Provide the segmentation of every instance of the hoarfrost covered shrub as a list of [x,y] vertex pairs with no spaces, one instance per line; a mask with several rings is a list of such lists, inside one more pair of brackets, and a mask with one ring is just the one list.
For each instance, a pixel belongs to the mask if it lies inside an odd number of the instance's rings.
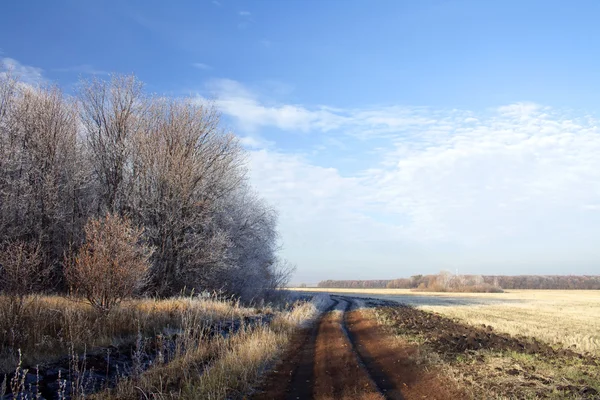
[[23,318],[24,314],[28,309],[32,301],[28,294],[38,290],[43,287],[44,281],[49,275],[49,269],[43,266],[40,245],[36,243],[32,243],[21,241],[3,243],[0,247],[0,342],[11,347],[18,345],[27,336],[29,328]]
[[129,220],[108,213],[105,218],[91,219],[85,226],[86,241],[79,250],[77,255],[67,264],[66,277],[73,291],[84,296],[93,307],[103,312],[107,312],[122,300],[131,296],[143,286],[150,266],[149,261],[152,252],[149,247],[141,243],[142,230],[134,228]]

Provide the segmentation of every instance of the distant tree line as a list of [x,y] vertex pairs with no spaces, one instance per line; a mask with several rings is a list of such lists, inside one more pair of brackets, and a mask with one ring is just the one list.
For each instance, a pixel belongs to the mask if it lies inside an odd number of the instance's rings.
[[596,275],[533,275],[505,276],[500,275],[496,276],[483,276],[485,282],[494,283],[505,289],[549,289],[572,290],[600,290],[600,276]]
[[36,290],[69,290],[66,269],[79,257],[78,271],[92,271],[91,262],[98,262],[98,244],[78,252],[86,243],[86,224],[97,221],[87,232],[101,238],[112,229],[125,239],[142,241],[147,250],[113,244],[111,248],[123,249],[124,254],[146,254],[138,262],[148,259],[149,267],[143,283],[143,291],[163,296],[194,290],[218,290],[249,299],[286,283],[292,268],[278,257],[277,213],[252,190],[246,177],[245,154],[236,136],[223,128],[218,110],[210,103],[191,98],[168,98],[146,94],[143,84],[133,76],[114,76],[108,80],[81,81],[76,96],[68,96],[56,86],[33,86],[23,83],[9,72],[0,73],[0,250],[6,263],[0,266],[0,290],[9,284],[1,280],[12,266],[16,269],[23,263],[8,254],[29,251],[39,262],[26,264],[36,278]]
[[391,280],[326,280],[324,281],[320,281],[317,286],[325,288],[385,288],[390,281]]
[[525,275],[513,276],[491,275],[453,275],[445,271],[439,274],[421,275],[415,275],[408,278],[402,278],[386,280],[326,280],[318,283],[318,287],[327,288],[393,288],[444,291],[492,291],[499,289],[550,289],[573,290],[600,290],[600,276],[579,275]]

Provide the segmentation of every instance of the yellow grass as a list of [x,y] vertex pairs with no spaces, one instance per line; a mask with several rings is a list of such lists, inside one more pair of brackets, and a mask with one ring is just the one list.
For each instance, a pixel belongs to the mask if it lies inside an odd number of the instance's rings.
[[[165,399],[175,398],[182,399],[211,399],[242,398],[244,394],[249,392],[269,365],[281,354],[293,333],[300,327],[313,320],[328,306],[330,299],[325,295],[314,296],[310,302],[296,302],[291,309],[276,312],[274,318],[269,325],[242,328],[237,333],[224,337],[220,335],[197,338],[196,343],[186,346],[190,349],[167,364],[157,365],[142,373],[140,377],[122,380],[115,389],[102,392],[91,397],[95,399],[112,399],[125,400],[142,398]],[[185,328],[184,335],[190,331]]]
[[[15,349],[20,349],[23,355],[23,362],[27,365],[34,365],[62,357],[72,350],[78,353],[93,350],[94,348],[133,342],[139,332],[150,335],[159,333],[166,328],[180,328],[185,318],[192,315],[203,323],[208,324],[215,322],[241,318],[255,313],[255,309],[242,307],[239,304],[214,298],[197,298],[180,297],[162,300],[148,299],[131,300],[124,302],[107,315],[101,315],[87,303],[58,296],[45,296],[27,298],[26,307],[19,317],[19,326],[5,326],[6,319],[0,320],[0,373],[14,370],[18,359]],[[0,316],[8,300],[0,295]]]
[[[497,331],[516,335],[532,336],[557,346],[568,347],[574,346],[577,351],[593,353],[600,356],[600,291],[558,290],[509,290],[504,293],[435,293],[413,292],[407,289],[339,289],[303,288],[294,290],[369,295],[376,297],[380,295],[400,295],[398,301],[411,303],[419,308],[435,312],[476,325],[484,324],[493,326]],[[484,301],[488,299],[495,302],[488,304],[472,304],[472,299]],[[443,304],[445,299],[456,301],[462,304]]]

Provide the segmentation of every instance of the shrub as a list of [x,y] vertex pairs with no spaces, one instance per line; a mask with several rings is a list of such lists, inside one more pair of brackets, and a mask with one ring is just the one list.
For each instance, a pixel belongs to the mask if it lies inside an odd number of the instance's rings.
[[21,298],[39,289],[48,275],[50,269],[42,267],[42,256],[39,244],[30,243],[23,241],[17,241],[13,242],[8,242],[0,246],[0,292],[9,296]]
[[22,316],[28,307],[31,299],[27,295],[38,291],[43,285],[51,270],[44,266],[41,251],[40,245],[23,241],[13,241],[0,245],[0,291],[3,295],[0,302],[0,339],[2,343],[12,347],[20,343],[27,334],[27,327],[23,322]]
[[150,248],[141,242],[142,230],[132,226],[129,220],[108,213],[104,218],[92,219],[86,224],[85,229],[86,242],[80,248],[78,254],[66,263],[65,275],[73,293],[84,296],[92,306],[102,312],[107,312],[125,298],[130,297],[143,286],[150,266],[149,259],[152,253]]

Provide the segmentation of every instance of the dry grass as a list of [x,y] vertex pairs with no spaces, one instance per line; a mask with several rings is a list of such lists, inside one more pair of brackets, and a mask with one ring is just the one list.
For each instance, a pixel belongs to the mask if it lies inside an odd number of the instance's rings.
[[[32,365],[50,361],[64,356],[73,351],[78,353],[95,348],[134,342],[139,333],[152,336],[160,333],[165,329],[181,329],[185,315],[193,314],[207,324],[222,321],[241,318],[255,313],[254,308],[245,308],[235,303],[216,298],[175,298],[164,300],[143,299],[126,301],[106,315],[99,312],[86,303],[73,301],[63,297],[53,296],[28,298],[24,312],[19,316],[19,327],[5,325],[0,319],[0,354],[2,361],[0,365],[0,372],[5,373],[13,370],[18,362],[17,350],[21,349],[24,365]],[[7,305],[6,298],[0,297],[0,311]]]
[[532,336],[551,344],[561,347],[572,347],[579,352],[589,352],[600,356],[600,291],[558,290],[511,290],[504,293],[416,293],[406,289],[337,289],[305,288],[295,290],[338,293],[358,293],[362,295],[382,296],[398,296],[395,300],[412,304],[421,309],[432,311],[475,325],[485,324],[493,326],[495,330],[513,335]]
[[[279,357],[293,332],[315,318],[330,303],[329,296],[315,296],[311,302],[297,302],[286,310],[277,312],[270,324],[244,327],[234,334],[225,337],[218,335],[210,337],[201,335],[186,346],[190,350],[180,355],[168,364],[158,365],[146,371],[139,376],[123,380],[115,389],[97,394],[93,397],[97,399],[135,399],[142,398],[165,399],[169,398],[188,399],[210,399],[241,398],[251,390],[267,367]],[[190,332],[191,327],[184,327],[184,332]]]
[[[101,349],[106,346],[139,343],[134,352],[141,351],[140,360],[148,356],[145,351],[158,352],[150,367],[137,367],[135,354],[132,355],[132,369],[128,377],[120,376],[116,386],[90,396],[99,399],[179,398],[188,399],[217,399],[239,397],[250,391],[266,368],[280,355],[293,332],[316,318],[330,303],[329,295],[316,295],[309,301],[299,301],[255,308],[242,306],[238,303],[216,298],[176,298],[164,300],[141,299],[124,302],[107,314],[98,311],[87,304],[53,296],[29,298],[25,310],[20,318],[27,329],[19,333],[19,346],[17,350],[6,345],[2,348],[4,373],[14,371],[19,362],[18,349],[22,350],[24,366],[51,361],[56,358],[73,357],[96,348]],[[84,393],[87,382],[70,382],[73,387],[73,398],[91,397]],[[269,323],[246,323],[244,317],[272,314]],[[173,350],[168,350],[168,357],[161,356],[163,340],[173,340]],[[86,374],[84,370],[77,363],[72,366],[77,374]],[[10,326],[2,326],[3,339],[10,334]],[[26,370],[17,369],[18,377],[24,376]],[[223,331],[223,326],[232,327],[232,331]],[[146,343],[154,343],[155,349],[147,347]],[[22,393],[23,387],[15,393]]]
[[297,303],[291,311],[279,314],[269,326],[264,326],[248,333],[244,332],[232,339],[220,358],[201,375],[197,384],[191,386],[184,398],[195,399],[199,398],[206,399],[240,398],[254,386],[266,367],[278,358],[295,330],[311,321],[329,305],[330,300],[328,296],[317,296],[310,302]]

